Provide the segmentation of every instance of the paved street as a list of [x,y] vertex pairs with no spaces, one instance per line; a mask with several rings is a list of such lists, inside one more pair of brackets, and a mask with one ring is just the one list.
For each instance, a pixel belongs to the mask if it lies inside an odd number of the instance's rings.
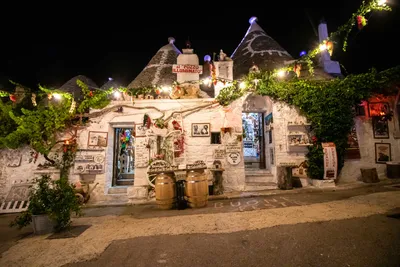
[[[74,218],[73,229],[62,234],[35,236],[29,227],[19,231],[7,226],[16,215],[0,215],[0,266],[119,266],[400,266],[400,218],[400,187],[376,184],[371,186],[348,190],[331,190],[323,192],[297,193],[293,191],[275,195],[209,201],[207,208],[176,210],[159,210],[156,205],[141,205],[113,207],[84,208],[85,216],[80,218]],[[396,214],[388,218],[387,213]]]
[[123,215],[129,215],[139,219],[158,217],[179,216],[185,215],[219,213],[244,211],[281,208],[293,206],[299,206],[345,199],[355,196],[388,191],[400,191],[399,187],[386,186],[381,185],[370,187],[365,187],[348,190],[338,190],[332,191],[292,194],[288,193],[284,194],[266,196],[249,198],[217,200],[210,201],[206,207],[194,209],[189,208],[184,210],[161,210],[155,205],[141,205],[117,207],[108,207],[90,208],[84,209],[85,216]]
[[400,219],[389,218],[384,215],[378,215],[365,218],[280,226],[258,230],[237,232],[226,234],[213,234],[169,235],[145,237],[115,241],[96,259],[91,261],[65,265],[65,267],[140,266],[163,266],[167,267],[180,266],[216,266],[220,267],[247,266],[279,267],[288,266],[343,266],[378,267],[391,266],[396,267],[400,266]]

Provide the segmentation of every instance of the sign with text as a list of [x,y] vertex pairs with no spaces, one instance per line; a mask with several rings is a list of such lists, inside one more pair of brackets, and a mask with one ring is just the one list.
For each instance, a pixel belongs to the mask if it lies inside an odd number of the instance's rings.
[[172,68],[172,72],[175,73],[193,73],[202,74],[203,70],[203,66],[201,65],[180,64],[174,64]]
[[230,142],[226,144],[226,153],[241,153],[242,150],[241,143],[237,142]]
[[336,147],[334,143],[330,142],[326,143],[322,143],[322,146],[324,154],[324,175],[323,179],[328,179],[332,180],[337,178],[337,156]]
[[225,150],[223,149],[215,149],[213,155],[215,160],[216,159],[224,159],[225,157]]

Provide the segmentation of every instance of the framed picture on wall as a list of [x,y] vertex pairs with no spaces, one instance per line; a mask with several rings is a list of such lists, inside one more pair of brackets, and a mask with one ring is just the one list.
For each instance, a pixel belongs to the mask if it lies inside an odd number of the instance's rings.
[[107,142],[108,134],[107,132],[89,131],[88,138],[88,144],[89,148],[90,146],[107,147]]
[[374,138],[377,139],[389,139],[389,132],[388,121],[386,120],[381,119],[381,117],[372,117],[373,133]]
[[192,123],[191,129],[192,137],[209,137],[210,135],[210,123]]
[[389,143],[375,143],[375,155],[376,163],[383,164],[384,164],[389,161],[391,161],[391,144]]
[[149,129],[145,126],[142,125],[144,124],[135,124],[135,137],[145,137],[146,135],[146,131]]

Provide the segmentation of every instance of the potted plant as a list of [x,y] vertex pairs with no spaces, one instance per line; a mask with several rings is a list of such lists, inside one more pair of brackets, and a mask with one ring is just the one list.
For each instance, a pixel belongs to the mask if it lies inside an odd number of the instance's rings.
[[29,205],[26,211],[25,211],[13,220],[10,225],[12,227],[16,226],[20,229],[31,224],[32,222],[33,229],[35,234],[45,234],[54,231],[58,232],[68,227],[71,222],[71,214],[73,211],[77,215],[81,215],[81,207],[75,195],[74,185],[70,184],[67,179],[52,180],[49,175],[42,175],[42,177],[35,180],[35,184],[31,187],[31,191],[29,197]]

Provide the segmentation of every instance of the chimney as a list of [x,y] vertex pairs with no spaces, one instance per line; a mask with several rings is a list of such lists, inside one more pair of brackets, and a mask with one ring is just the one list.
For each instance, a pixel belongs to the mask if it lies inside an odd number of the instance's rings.
[[[342,76],[341,72],[340,65],[338,61],[332,61],[329,53],[326,49],[325,51],[321,51],[320,63],[321,65],[324,69],[324,71],[334,76]],[[318,26],[318,29],[319,43],[321,43],[329,37],[328,33],[327,24],[323,18]]]

